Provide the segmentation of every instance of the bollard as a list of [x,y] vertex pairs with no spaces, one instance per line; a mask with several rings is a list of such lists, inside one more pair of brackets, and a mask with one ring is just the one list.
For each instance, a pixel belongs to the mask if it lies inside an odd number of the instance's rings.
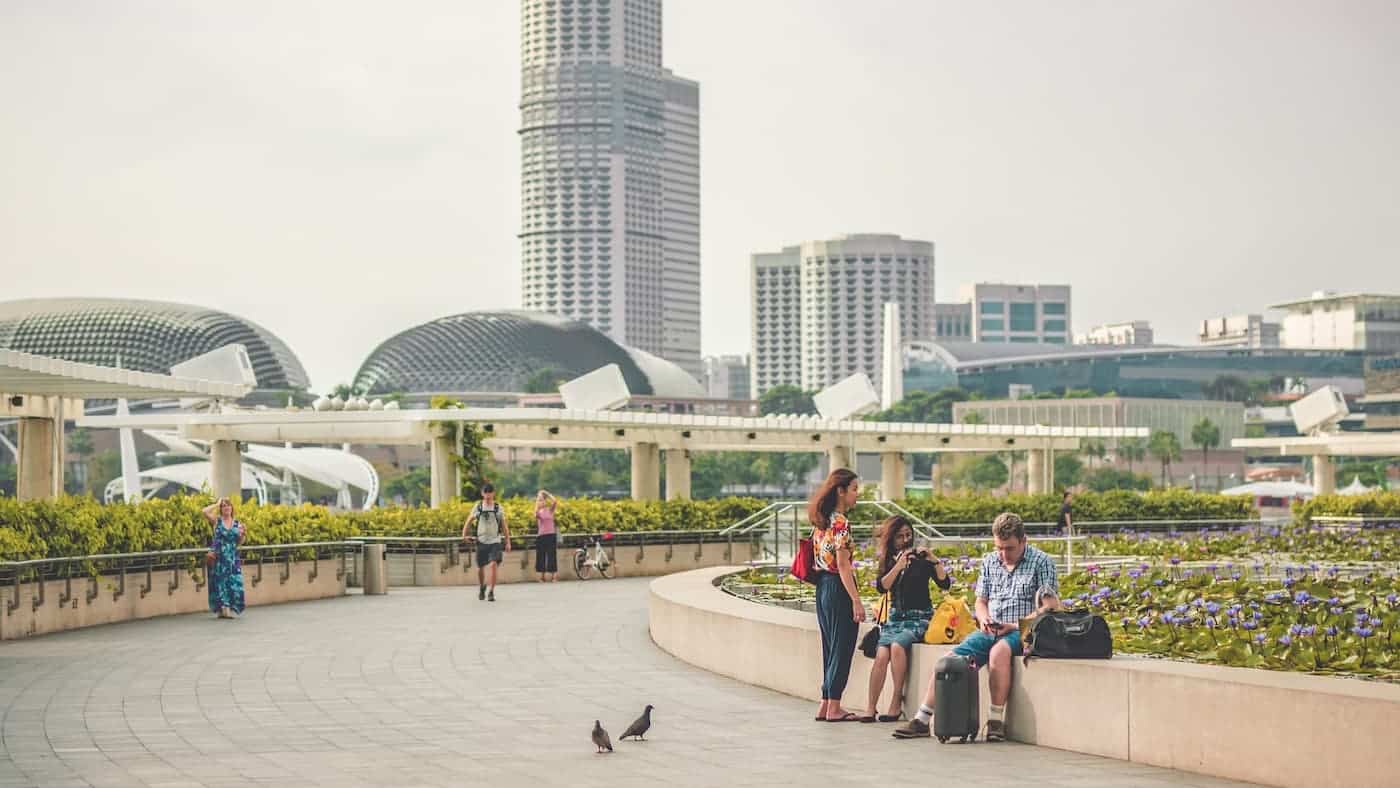
[[385,558],[385,546],[381,544],[365,544],[363,548],[363,576],[362,585],[364,595],[379,595],[388,593],[388,585],[387,566]]

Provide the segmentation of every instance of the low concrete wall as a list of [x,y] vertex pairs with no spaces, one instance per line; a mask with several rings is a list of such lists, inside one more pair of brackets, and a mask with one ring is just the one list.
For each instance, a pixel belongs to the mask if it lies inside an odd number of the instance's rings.
[[[41,592],[40,583],[21,583],[18,587],[18,605],[11,610],[10,603],[15,600],[15,585],[0,586],[0,640],[12,640],[72,629],[166,615],[208,611],[207,586],[196,587],[195,577],[186,569],[153,570],[149,575],[144,571],[126,573],[124,588],[121,576],[75,577],[71,581],[51,580],[42,582],[42,604],[34,605]],[[245,598],[248,607],[339,596],[346,593],[346,576],[337,577],[342,563],[338,557],[312,561],[294,561],[289,564],[270,562],[263,564],[259,581],[257,563],[244,562]]]
[[[608,549],[614,560],[615,577],[651,577],[707,567],[730,566],[747,563],[754,553],[751,543],[743,541],[730,544],[725,542],[697,544],[622,546]],[[442,553],[405,554],[397,553],[389,554],[386,559],[390,589],[407,586],[468,586],[477,584],[477,569],[473,555],[459,554],[457,563],[451,565]],[[506,584],[537,581],[534,547],[530,546],[507,553],[498,570],[498,584]],[[577,581],[573,566],[574,546],[557,550],[560,581]],[[465,565],[468,558],[472,560],[471,566]]]
[[[1317,786],[1394,786],[1400,771],[1400,750],[1391,741],[1400,718],[1400,686],[1375,682],[1120,656],[1108,661],[1035,660],[1026,668],[1018,661],[1007,713],[1007,733],[1012,740],[1257,783],[1313,788]],[[650,631],[657,645],[680,659],[719,674],[816,702],[820,696],[820,638],[813,615],[739,599],[716,588],[717,579],[740,568],[713,568],[662,577],[650,583]],[[913,656],[905,712],[913,716],[934,664],[950,647],[918,645]],[[864,710],[871,662],[857,652],[843,704],[850,710]],[[988,691],[984,674],[981,694],[985,720]],[[887,681],[881,709],[888,703],[891,684]]]

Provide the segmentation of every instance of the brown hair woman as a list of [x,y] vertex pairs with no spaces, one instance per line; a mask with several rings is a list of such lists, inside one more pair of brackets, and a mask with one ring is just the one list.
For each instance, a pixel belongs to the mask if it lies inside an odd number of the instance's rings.
[[820,706],[815,720],[830,722],[855,721],[857,716],[841,707],[841,698],[846,686],[855,648],[858,624],[865,620],[865,610],[856,586],[852,561],[853,545],[845,512],[856,505],[859,494],[859,477],[849,469],[839,468],[832,471],[808,503],[808,519],[813,528],[814,568],[816,572],[816,602],[823,657],[823,680]]

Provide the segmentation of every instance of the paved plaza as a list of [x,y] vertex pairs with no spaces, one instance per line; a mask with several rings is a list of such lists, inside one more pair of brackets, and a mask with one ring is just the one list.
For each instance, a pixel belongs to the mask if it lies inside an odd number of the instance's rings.
[[[706,673],[670,657],[650,643],[646,619],[647,580],[596,580],[585,583],[502,586],[496,603],[476,601],[475,588],[394,589],[391,594],[255,608],[232,623],[197,614],[142,621],[0,644],[0,786],[243,786],[247,785],[422,786],[720,786],[949,784],[968,787],[1026,783],[1047,786],[1239,785],[1231,782],[1049,749],[1015,744],[940,745],[931,740],[901,742],[890,739],[891,725],[816,724],[812,704]],[[653,730],[644,743],[616,742],[613,755],[595,755],[588,733],[596,717],[617,737],[647,702],[656,705]]]

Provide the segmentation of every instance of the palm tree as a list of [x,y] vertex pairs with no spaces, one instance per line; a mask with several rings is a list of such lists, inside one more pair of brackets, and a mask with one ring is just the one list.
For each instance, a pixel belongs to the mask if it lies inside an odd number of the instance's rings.
[[1203,465],[1208,466],[1208,453],[1210,449],[1219,446],[1221,437],[1219,427],[1208,418],[1203,418],[1192,427],[1190,435],[1192,443],[1203,451]]
[[1133,473],[1133,462],[1146,459],[1147,453],[1147,447],[1145,441],[1140,438],[1127,438],[1120,441],[1118,445],[1117,453],[1127,461],[1129,474]]
[[1086,441],[1081,444],[1081,453],[1090,459],[1090,467],[1093,468],[1095,460],[1101,461],[1107,456],[1107,448],[1103,440],[1094,439]]
[[1148,444],[1148,450],[1162,465],[1161,480],[1161,486],[1166,487],[1170,463],[1181,459],[1181,444],[1175,433],[1163,430],[1152,431]]

